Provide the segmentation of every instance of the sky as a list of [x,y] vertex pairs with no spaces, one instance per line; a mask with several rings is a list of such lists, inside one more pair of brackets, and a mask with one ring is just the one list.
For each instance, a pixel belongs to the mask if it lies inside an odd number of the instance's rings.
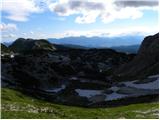
[[0,24],[1,36],[1,42],[7,42],[12,41],[20,37],[27,38],[32,38],[36,39],[45,38],[43,39],[52,38],[60,38],[74,36],[85,36],[90,37],[95,36],[106,37],[110,37],[128,35],[147,35],[154,34],[158,32],[158,0],[1,0],[0,2],[1,20]]

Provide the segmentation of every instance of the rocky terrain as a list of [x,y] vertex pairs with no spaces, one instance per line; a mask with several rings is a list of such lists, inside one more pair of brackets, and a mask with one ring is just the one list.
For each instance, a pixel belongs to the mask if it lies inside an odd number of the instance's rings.
[[119,76],[128,76],[131,80],[131,78],[135,79],[135,75],[138,78],[145,78],[145,77],[150,75],[159,74],[159,33],[156,34],[152,36],[149,36],[145,38],[141,45],[137,55],[132,61],[127,64],[122,65],[116,72],[116,74],[119,74]]
[[96,107],[113,106],[123,104],[127,104],[139,102],[145,102],[154,101],[158,99],[158,90],[159,92],[158,84],[159,80],[158,69],[157,69],[159,60],[158,59],[158,34],[145,38],[143,42],[137,55],[133,54],[129,54],[117,52],[111,49],[80,49],[68,48],[68,49],[58,45],[52,44],[45,40],[41,40],[25,39],[21,38],[16,40],[13,44],[8,47],[14,53],[12,57],[8,57],[2,56],[2,87],[7,87],[17,89],[25,93],[41,99],[62,104],[83,106],[92,107]]

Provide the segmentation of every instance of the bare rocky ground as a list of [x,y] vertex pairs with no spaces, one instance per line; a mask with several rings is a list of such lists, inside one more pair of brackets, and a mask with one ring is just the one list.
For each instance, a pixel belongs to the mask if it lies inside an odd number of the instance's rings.
[[111,106],[135,103],[142,102],[149,102],[158,100],[159,89],[158,82],[159,84],[158,66],[159,62],[157,58],[158,57],[157,50],[158,49],[157,44],[157,35],[147,37],[145,38],[137,55],[132,54],[120,53],[110,49],[91,49],[87,50],[81,49],[57,49],[47,42],[43,40],[38,41],[19,39],[10,47],[15,53],[16,49],[18,53],[14,54],[14,56],[2,55],[2,87],[16,89],[21,91],[29,95],[52,102],[70,105],[84,106],[89,107],[96,107]]

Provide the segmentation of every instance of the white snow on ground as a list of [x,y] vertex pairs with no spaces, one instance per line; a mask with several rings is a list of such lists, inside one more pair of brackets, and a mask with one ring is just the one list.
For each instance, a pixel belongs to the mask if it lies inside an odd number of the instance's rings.
[[78,78],[76,77],[72,77],[69,79],[74,80],[78,80]]
[[84,79],[82,80],[81,78],[80,82],[85,83],[87,82],[92,83],[102,84],[106,84],[106,82],[95,80],[90,80]]
[[114,92],[111,94],[106,95],[106,100],[105,98],[106,101],[110,100],[114,100],[127,97],[127,95],[121,94],[119,94],[115,92]]
[[[106,95],[105,101],[112,100],[114,100],[127,97],[129,95],[123,94],[121,94],[114,92],[111,94],[103,94],[101,90],[89,90],[79,89],[75,89],[75,90],[79,95],[80,96],[90,98],[97,95]],[[117,88],[116,87],[112,87],[114,89],[115,88],[117,91]]]
[[149,76],[148,78],[159,78],[159,75],[151,75],[153,76]]
[[80,96],[89,98],[93,96],[102,94],[102,91],[100,90],[89,90],[79,89],[75,89],[75,90],[79,95]]
[[47,92],[56,92],[56,93],[64,89],[65,89],[66,86],[64,85],[60,86],[62,87],[52,89],[44,90]]
[[141,89],[159,89],[159,79],[158,77],[155,81],[142,84],[137,84],[133,83],[137,81],[122,82],[127,86],[130,87],[133,87]]
[[80,79],[76,77],[71,77],[70,80],[80,81],[82,83],[87,83],[85,82],[89,83],[87,82],[91,83],[104,84],[106,84],[106,82],[101,81],[97,80],[93,80],[85,79]]
[[[91,90],[85,89],[75,89],[75,90],[78,94],[79,96],[83,97],[87,97],[89,99],[91,98],[95,100],[93,101],[102,100],[103,100],[103,96],[102,96],[103,94],[105,98],[105,101],[107,101],[119,99],[129,97],[138,96],[142,95],[151,94],[155,92],[154,90],[160,89],[159,88],[159,79],[158,75],[153,75],[155,76],[149,76],[148,79],[156,79],[153,81],[145,83],[138,84],[134,83],[138,81],[137,80],[133,81],[123,82],[121,83],[125,84],[125,86],[121,87],[115,86],[114,86],[108,89],[115,91],[113,93],[109,94],[104,94],[103,91],[104,90],[92,90],[90,89]],[[48,90],[44,90],[47,92],[54,92],[56,93],[66,88],[66,86],[64,85],[60,86],[62,87],[50,89]],[[124,87],[126,86],[126,90],[131,94],[124,94],[116,93],[117,91],[121,89],[122,91],[122,87],[124,89],[123,87]],[[133,92],[129,92],[129,91],[131,88],[128,87],[132,87],[134,92],[134,87],[135,89],[135,93]],[[80,82],[87,82],[89,81],[85,79]],[[136,89],[140,89],[139,90],[137,93]],[[78,79],[74,78],[72,78],[76,80]]]
[[121,88],[114,86],[110,88],[109,89],[115,92],[119,90]]
[[[151,94],[153,92],[152,90],[160,89],[159,88],[159,75],[154,75],[152,76],[147,77],[150,79],[151,78],[155,78],[155,80],[151,82],[140,84],[135,84],[135,83],[137,80],[134,81],[122,82],[124,84],[128,87],[132,87],[137,89],[141,89],[139,93],[135,94],[131,93],[133,94],[127,94],[129,95],[125,94],[121,94],[115,92],[117,91],[121,88],[119,87],[114,86],[110,88],[110,89],[114,91],[112,94],[110,94],[106,95],[106,99],[105,99],[106,101],[110,100],[114,100],[122,98],[134,96],[138,96],[147,94]],[[145,90],[149,90],[148,92]]]

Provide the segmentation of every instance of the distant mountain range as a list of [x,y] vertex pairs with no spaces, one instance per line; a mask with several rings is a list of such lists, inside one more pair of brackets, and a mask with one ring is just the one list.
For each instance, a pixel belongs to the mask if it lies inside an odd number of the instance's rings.
[[130,36],[114,37],[88,37],[82,36],[80,37],[69,37],[57,39],[55,38],[48,38],[48,41],[52,43],[59,44],[69,44],[82,46],[90,48],[108,48],[118,46],[127,46],[141,44],[142,40],[143,40],[144,36]]
[[79,48],[83,49],[96,48],[110,48],[115,50],[119,52],[138,53],[137,52],[142,41],[144,37],[142,36],[130,36],[114,37],[88,37],[82,36],[80,37],[69,37],[57,39],[53,38],[49,38],[48,41],[52,43],[62,45],[71,48]]
[[[80,37],[69,37],[57,39],[55,38],[48,38],[48,41],[58,48],[59,49],[82,49],[99,48],[110,48],[115,50],[119,52],[137,53],[137,52],[142,41],[144,37],[142,36],[131,36],[113,37],[88,37],[82,36]],[[11,47],[12,42],[4,42],[3,44]]]
[[[137,53],[140,46],[139,44],[135,45],[130,45],[126,46],[128,45],[124,46],[123,45],[121,46],[109,47],[107,48],[113,49],[114,50],[118,52],[133,53]],[[78,45],[68,44],[54,44],[54,46],[58,49],[64,49],[62,50],[71,49],[91,49],[91,48]],[[100,47],[99,49],[104,49],[108,47],[103,47],[105,48]]]
[[119,46],[111,47],[111,49],[113,49],[119,52],[124,52],[133,53],[137,53],[139,49],[140,45],[138,44],[136,45],[123,46]]

